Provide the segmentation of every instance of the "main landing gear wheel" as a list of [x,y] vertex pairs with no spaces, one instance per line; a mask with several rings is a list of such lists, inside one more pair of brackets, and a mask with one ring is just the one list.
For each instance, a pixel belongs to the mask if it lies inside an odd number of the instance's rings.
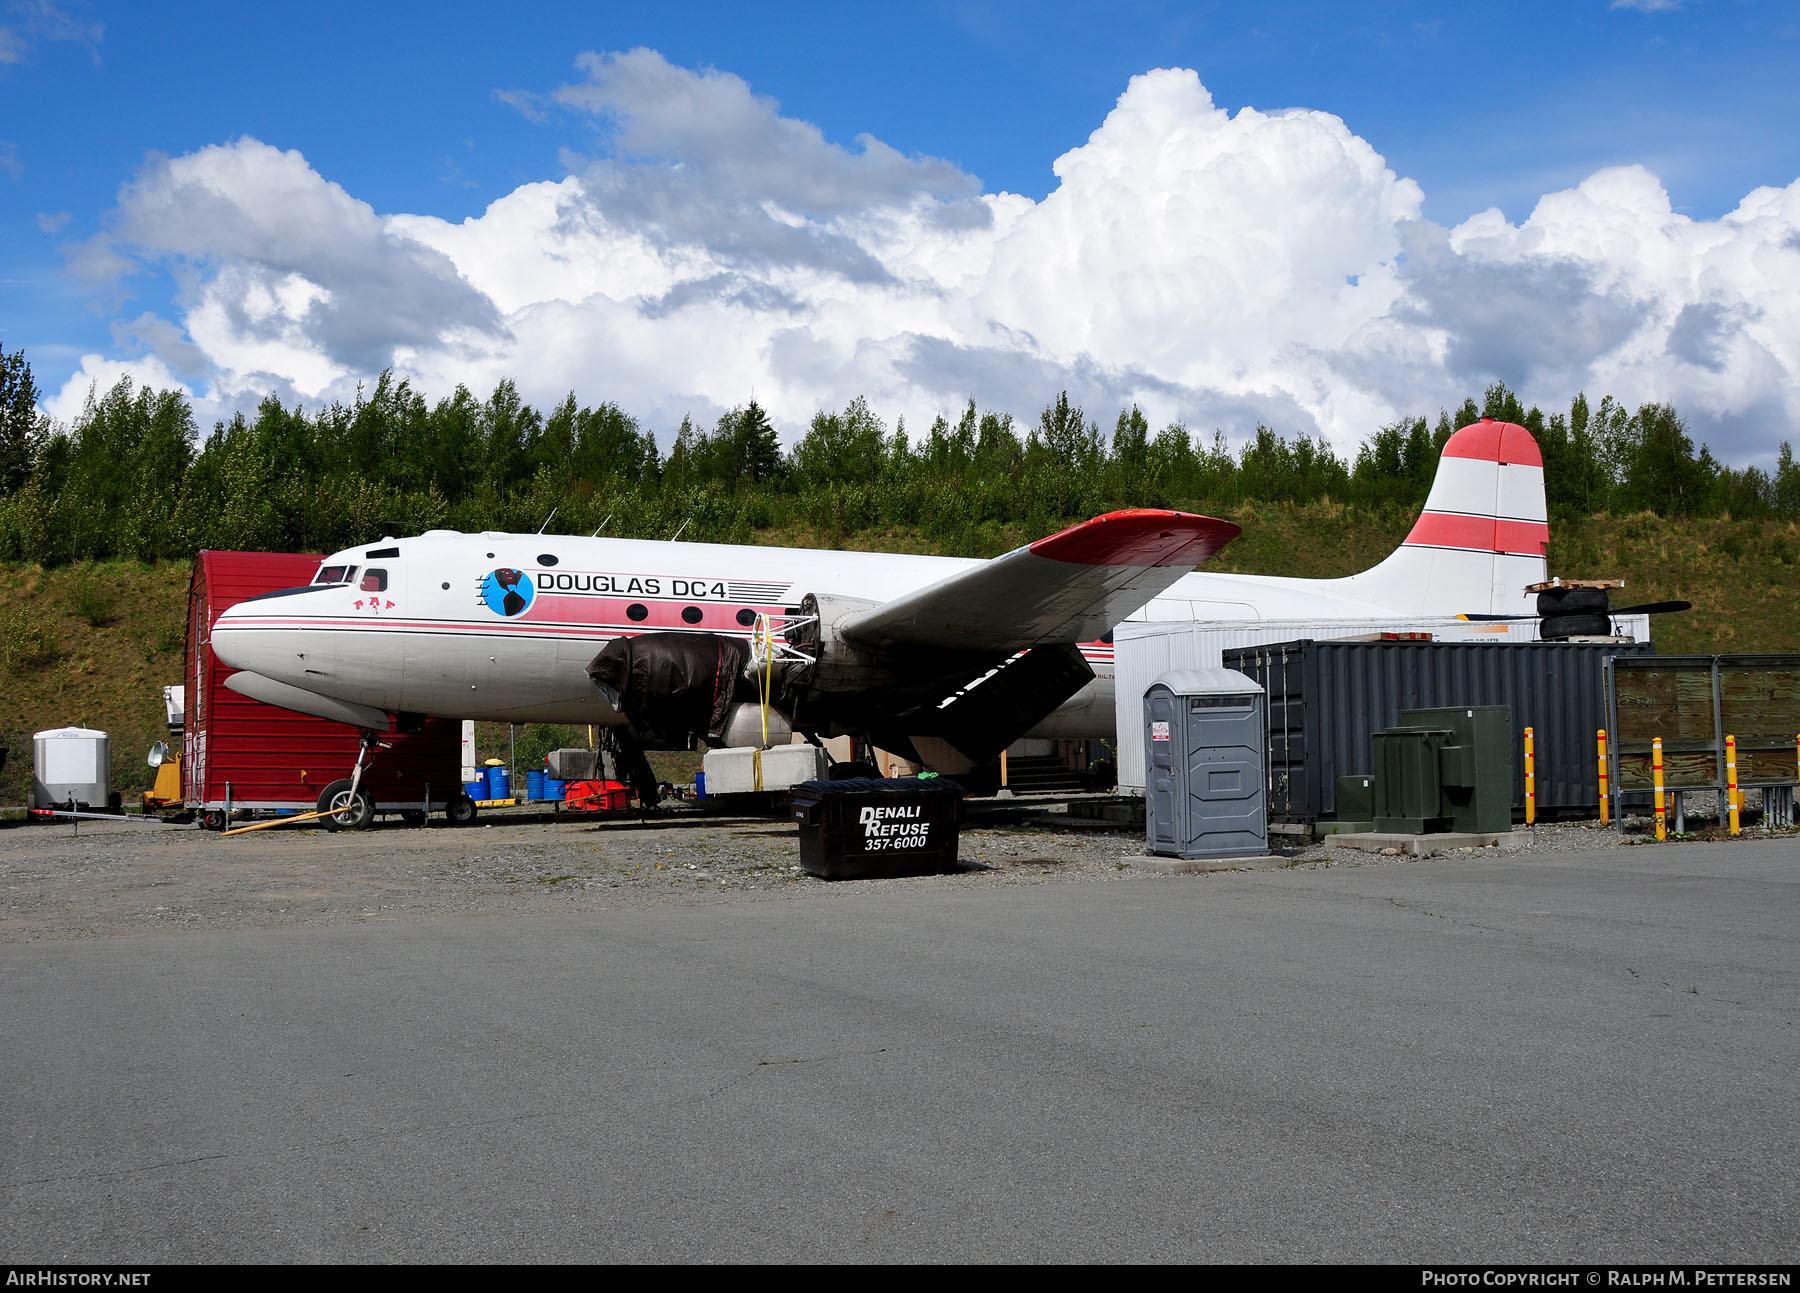
[[475,801],[466,793],[452,797],[445,807],[445,815],[450,824],[457,826],[469,825],[474,822],[477,812]]
[[352,789],[351,779],[341,779],[330,783],[320,795],[317,803],[318,811],[330,814],[319,819],[329,831],[344,829],[355,830],[366,828],[373,820],[374,808],[367,791],[360,788]]

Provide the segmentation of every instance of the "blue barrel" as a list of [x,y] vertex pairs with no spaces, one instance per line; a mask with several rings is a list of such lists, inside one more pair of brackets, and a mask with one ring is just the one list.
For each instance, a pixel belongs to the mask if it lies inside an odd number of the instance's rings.
[[488,798],[488,786],[485,776],[463,784],[465,791],[471,799],[479,801]]
[[490,799],[505,799],[510,797],[510,781],[508,769],[503,766],[487,768],[486,775]]
[[546,773],[542,770],[530,769],[527,775],[527,799],[532,802],[540,802],[549,797],[546,790]]
[[705,786],[705,778],[703,772],[697,772],[695,777],[696,795],[696,799],[703,799],[707,798],[707,794]]
[[546,775],[544,790],[544,798],[549,800],[560,801],[566,798],[567,781],[551,779]]

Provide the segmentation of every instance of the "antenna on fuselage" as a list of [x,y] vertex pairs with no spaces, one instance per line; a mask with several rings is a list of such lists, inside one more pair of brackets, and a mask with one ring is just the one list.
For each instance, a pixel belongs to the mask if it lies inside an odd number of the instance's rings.
[[612,515],[610,512],[607,517],[597,526],[590,537],[597,537],[599,533],[603,530],[610,521]]
[[673,542],[679,539],[680,534],[684,531],[686,526],[691,518],[685,518],[669,542]]
[[541,536],[545,531],[558,510],[560,505],[553,506],[551,512],[537,533]]

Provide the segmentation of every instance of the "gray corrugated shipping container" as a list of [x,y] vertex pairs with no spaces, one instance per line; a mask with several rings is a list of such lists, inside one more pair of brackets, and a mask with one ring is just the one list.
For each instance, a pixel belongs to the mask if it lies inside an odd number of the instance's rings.
[[1524,801],[1523,729],[1535,728],[1536,798],[1540,818],[1558,810],[1598,810],[1596,731],[1605,725],[1604,659],[1655,654],[1650,643],[1344,643],[1301,641],[1224,651],[1223,663],[1262,684],[1268,699],[1269,814],[1272,821],[1311,822],[1335,814],[1336,777],[1371,772],[1371,735],[1398,723],[1401,710],[1467,705],[1505,705],[1512,709],[1514,739],[1522,744],[1514,763],[1514,809],[1522,814]]
[[[1142,724],[1142,695],[1157,678],[1174,669],[1221,668],[1223,650],[1303,640],[1365,640],[1383,632],[1426,632],[1439,641],[1536,641],[1537,620],[1470,622],[1447,616],[1408,616],[1397,613],[1385,619],[1202,621],[1127,621],[1115,627],[1115,712],[1117,733],[1137,732]],[[1120,740],[1117,745],[1118,787],[1123,794],[1143,795],[1147,781],[1143,753],[1135,740]],[[1623,632],[1648,640],[1648,616],[1618,617]]]

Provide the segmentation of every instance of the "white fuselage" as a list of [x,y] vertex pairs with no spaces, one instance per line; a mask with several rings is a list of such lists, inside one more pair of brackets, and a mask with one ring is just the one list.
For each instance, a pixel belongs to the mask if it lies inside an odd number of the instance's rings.
[[[751,637],[758,614],[782,615],[810,591],[884,602],[978,564],[973,559],[616,539],[437,531],[404,541],[387,539],[330,556],[320,566],[338,581],[237,604],[215,626],[211,643],[223,662],[326,696],[383,710],[491,720],[613,724],[621,721],[586,674],[586,667],[609,639],[646,632],[706,632]],[[1310,581],[1194,572],[1131,618],[1244,622],[1265,619],[1392,620],[1396,608],[1345,595],[1347,581]],[[1045,734],[1108,736],[1112,728],[1112,645],[1098,641],[1081,645],[1097,678],[1046,723]]]
[[[360,707],[344,720],[372,726],[386,711],[484,719],[611,724],[621,722],[585,671],[608,640],[653,631],[753,635],[759,616],[782,616],[811,594],[875,606],[931,587],[985,563],[957,558],[579,537],[435,531],[407,540],[385,539],[326,558],[314,587],[243,601],[220,616],[211,641],[220,660],[268,686],[258,698],[300,709],[298,691]],[[1127,618],[1235,626],[1271,621],[1270,632],[1307,623],[1391,629],[1425,617],[1533,615],[1526,588],[1544,579],[1548,530],[1541,454],[1525,427],[1485,419],[1458,430],[1446,443],[1425,507],[1402,546],[1371,569],[1341,579],[1311,580],[1200,572],[1184,575]],[[1114,733],[1113,650],[1109,635],[1079,645],[1096,678],[1034,729],[1034,736],[1106,736]],[[1104,613],[1051,622],[1080,625],[1082,634],[1136,603],[1127,562],[1081,594],[1090,601],[1057,611],[1080,616],[1099,605]],[[939,620],[930,639],[952,650],[963,637],[995,646],[976,612],[968,624]],[[1082,526],[1041,541],[1076,563],[1091,563]],[[1029,599],[1042,572],[1026,561],[994,597]],[[996,605],[994,620],[1019,647],[1062,639],[1026,636]]]

